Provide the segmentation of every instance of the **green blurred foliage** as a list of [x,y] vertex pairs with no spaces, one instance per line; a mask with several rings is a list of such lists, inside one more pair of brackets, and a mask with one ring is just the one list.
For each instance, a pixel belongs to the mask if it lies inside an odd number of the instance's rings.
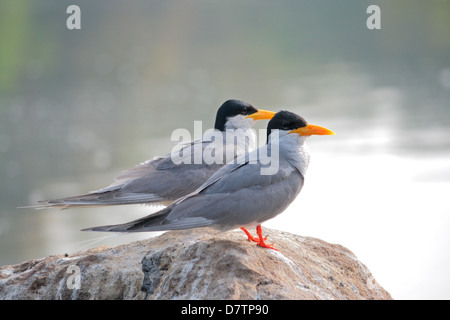
[[1,46],[0,55],[0,90],[7,92],[16,88],[18,84],[19,77],[22,72],[25,62],[28,57],[26,53],[28,47],[30,27],[29,1],[4,1],[0,2],[0,42]]
[[[31,80],[39,75],[40,83],[32,82],[33,87],[50,85],[60,81],[70,81],[92,68],[90,63],[101,48],[119,59],[126,54],[126,49],[137,45],[143,47],[148,54],[147,68],[149,77],[160,81],[165,79],[171,81],[184,73],[187,66],[205,63],[212,71],[223,72],[231,77],[246,76],[237,66],[244,65],[263,76],[285,74],[287,70],[300,72],[306,68],[340,59],[363,64],[382,65],[406,64],[413,68],[423,64],[439,67],[447,67],[450,54],[450,1],[431,0],[373,1],[271,1],[267,0],[236,2],[194,1],[132,1],[126,4],[116,1],[76,1],[82,9],[82,30],[77,33],[68,31],[65,27],[67,2],[51,0],[33,1],[23,0],[5,0],[0,3],[0,89],[2,93],[17,93],[29,88]],[[381,6],[382,30],[368,31],[364,24],[368,16],[364,11],[370,3]]]

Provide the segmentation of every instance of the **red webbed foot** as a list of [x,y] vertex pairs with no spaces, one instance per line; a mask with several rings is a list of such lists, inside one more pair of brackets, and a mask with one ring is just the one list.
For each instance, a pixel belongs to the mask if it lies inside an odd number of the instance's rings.
[[277,251],[279,250],[275,248],[274,249],[273,244],[268,244],[263,241],[268,239],[262,236],[262,230],[261,225],[258,225],[257,228],[256,228],[259,239],[259,240],[257,244],[258,245],[264,248],[272,249]]
[[255,242],[259,242],[259,238],[256,238],[251,235],[251,234],[245,227],[241,227],[240,229],[245,232],[247,236],[249,241],[251,242],[251,241]]
[[251,241],[256,242],[258,246],[265,248],[276,250],[278,251],[278,249],[274,248],[272,244],[265,243],[265,240],[267,240],[267,237],[262,236],[262,230],[261,225],[258,225],[257,228],[256,227],[258,237],[257,238],[252,236],[250,232],[244,227],[241,227],[240,229],[245,232],[247,236],[249,241]]

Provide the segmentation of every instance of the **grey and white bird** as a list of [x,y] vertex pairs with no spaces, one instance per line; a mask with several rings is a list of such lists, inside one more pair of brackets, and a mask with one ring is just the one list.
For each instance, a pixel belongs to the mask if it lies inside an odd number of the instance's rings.
[[[249,239],[256,242],[260,246],[275,249],[272,244],[265,243],[265,239],[262,235],[261,223],[276,216],[285,210],[298,195],[303,186],[306,172],[310,159],[309,152],[305,142],[306,138],[312,135],[330,135],[334,134],[331,130],[318,126],[309,124],[301,117],[289,111],[280,111],[269,121],[267,129],[267,144],[247,154],[237,158],[220,169],[209,178],[205,183],[194,192],[175,201],[170,205],[160,211],[136,220],[123,224],[95,227],[82,230],[85,231],[136,232],[176,230],[203,227],[211,227],[224,231],[240,228],[246,233]],[[270,174],[260,174],[267,162],[263,157],[269,154],[273,157],[277,157],[278,169]],[[258,238],[252,236],[246,228],[256,226]]]
[[[173,151],[161,157],[156,157],[120,174],[110,186],[86,194],[53,200],[41,201],[37,208],[58,207],[64,209],[72,207],[80,207],[103,206],[133,204],[167,204],[194,191],[199,187],[216,171],[235,158],[255,149],[256,145],[255,133],[251,128],[256,120],[271,119],[276,112],[257,109],[249,103],[238,100],[228,100],[219,107],[216,116],[214,130],[204,134],[202,138],[185,144],[175,153],[182,156],[177,161],[173,161]],[[207,151],[220,153],[214,157],[222,161],[208,162],[200,155],[200,161],[196,160],[196,155],[199,151],[203,153]],[[232,139],[227,139],[229,131],[233,132]]]

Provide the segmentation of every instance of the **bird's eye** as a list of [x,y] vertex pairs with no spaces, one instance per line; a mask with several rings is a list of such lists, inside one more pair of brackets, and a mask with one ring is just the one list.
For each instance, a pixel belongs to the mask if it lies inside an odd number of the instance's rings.
[[285,121],[284,120],[281,124],[281,128],[285,130],[289,129],[289,124]]

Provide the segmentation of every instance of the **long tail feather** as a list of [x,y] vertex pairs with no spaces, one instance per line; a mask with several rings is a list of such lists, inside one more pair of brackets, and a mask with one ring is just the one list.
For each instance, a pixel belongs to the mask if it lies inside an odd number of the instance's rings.
[[194,217],[182,218],[174,220],[169,220],[167,219],[172,209],[170,206],[148,216],[127,223],[114,225],[108,225],[82,229],[82,231],[120,232],[128,233],[135,232],[165,231],[185,229],[211,226],[214,222],[202,217]]
[[38,205],[22,207],[20,208],[33,208],[37,209],[54,208],[67,209],[73,207],[90,207],[111,206],[116,205],[139,204],[166,203],[163,198],[153,194],[135,193],[120,194],[118,191],[106,191],[108,192],[96,193],[92,193],[76,196],[58,199],[41,201],[40,200]]

